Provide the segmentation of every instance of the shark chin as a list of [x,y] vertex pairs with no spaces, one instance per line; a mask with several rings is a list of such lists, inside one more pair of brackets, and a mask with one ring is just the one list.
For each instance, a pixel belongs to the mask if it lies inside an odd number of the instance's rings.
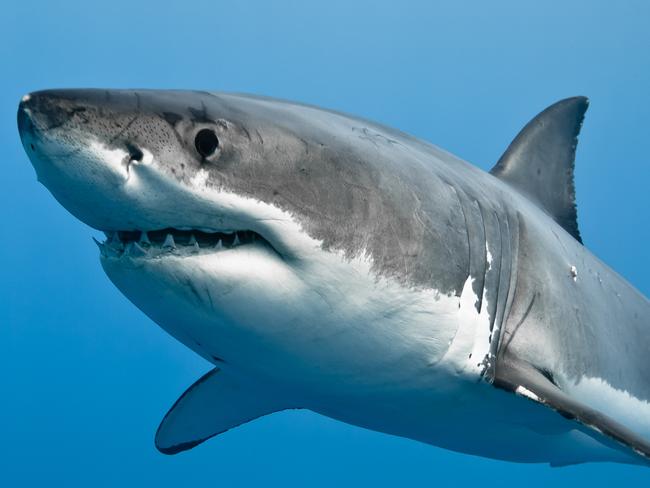
[[[412,382],[415,370],[425,364],[433,365],[444,357],[457,333],[458,298],[445,296],[432,289],[413,290],[393,279],[379,277],[373,272],[371,260],[361,257],[350,257],[316,247],[305,261],[284,259],[262,239],[234,232],[226,245],[214,234],[211,247],[195,245],[191,236],[185,243],[169,247],[170,238],[156,239],[156,233],[148,232],[149,247],[140,240],[138,252],[124,232],[117,245],[115,233],[100,245],[102,266],[109,278],[126,297],[176,339],[221,368],[234,368],[279,384],[290,385],[295,395],[314,400],[325,395],[339,396],[351,392],[360,393],[376,387],[390,377],[395,381]],[[369,381],[365,374],[388,363],[398,366],[376,381]],[[382,340],[369,337],[363,339],[364,324],[373,321],[381,332]],[[339,381],[352,369],[359,382]],[[332,337],[336,337],[338,348],[322,348]],[[414,339],[424,343],[424,347],[412,348]],[[407,328],[414,336],[409,339]],[[205,237],[195,241],[205,243]]]
[[149,247],[142,245],[143,251],[134,256],[132,244],[126,243],[124,252],[116,257],[108,255],[110,244],[103,245],[101,264],[108,277],[126,297],[174,337],[212,362],[227,362],[248,364],[248,360],[256,356],[260,345],[243,337],[263,336],[256,326],[267,324],[270,328],[296,319],[282,313],[291,311],[290,303],[302,286],[294,272],[268,245],[251,242],[235,243],[224,245],[219,240],[210,250],[192,245],[156,248],[155,240]]
[[303,408],[352,424],[469,454],[504,460],[560,466],[599,460],[648,465],[650,456],[650,382],[646,370],[650,339],[650,301],[585,248],[579,230],[573,173],[577,140],[588,105],[586,97],[565,98],[542,111],[524,127],[489,173],[413,136],[361,118],[300,103],[251,95],[197,91],[72,89],[35,92],[23,98],[18,109],[19,136],[41,182],[76,218],[107,235],[98,245],[102,268],[125,297],[167,332],[211,363],[213,368],[188,388],[170,409],[158,428],[154,444],[164,454],[176,454],[244,423],[281,410]]

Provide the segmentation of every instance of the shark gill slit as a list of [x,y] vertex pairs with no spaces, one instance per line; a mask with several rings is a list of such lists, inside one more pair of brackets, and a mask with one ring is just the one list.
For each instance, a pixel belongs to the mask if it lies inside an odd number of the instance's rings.
[[512,238],[510,222],[507,212],[505,218],[499,219],[501,256],[498,284],[498,291],[496,313],[494,325],[490,335],[490,346],[488,354],[488,362],[484,376],[490,381],[494,376],[496,364],[496,359],[500,337],[504,324],[504,320],[507,314],[506,310],[511,299],[511,285],[513,274],[513,263]]
[[495,318],[495,324],[492,332],[497,334],[502,324],[509,292],[511,268],[512,263],[510,258],[511,256],[511,246],[509,222],[506,214],[505,219],[499,219],[501,256],[500,264],[500,272],[498,284],[499,290],[497,308],[497,314]]
[[485,217],[490,220],[486,226],[487,233],[485,240],[486,253],[489,251],[490,260],[486,261],[485,273],[486,291],[489,299],[488,301],[489,329],[492,333],[496,316],[496,310],[498,302],[500,271],[501,266],[500,229],[498,221],[498,217],[494,209],[490,208],[486,213]]
[[480,205],[477,200],[471,199],[465,191],[456,188],[452,185],[447,183],[456,196],[463,214],[467,239],[467,255],[468,263],[467,272],[465,279],[470,278],[472,281],[472,288],[477,297],[475,305],[476,310],[480,315],[483,305],[483,297],[485,289],[485,277],[487,262],[487,250],[485,244],[485,225]]
[[[506,329],[506,325],[509,321],[517,289],[517,278],[519,245],[520,231],[519,233],[520,219],[519,214],[516,214],[513,225],[508,223],[508,239],[510,251],[509,268],[509,278],[507,288],[506,297],[499,326],[494,332],[490,346],[490,357],[496,359],[501,347],[502,338],[505,338]],[[494,360],[487,375],[488,381],[494,381],[496,364]],[[510,216],[506,215],[507,222],[510,222]]]
[[[512,302],[512,281],[516,275],[513,271],[513,249],[517,245],[512,240],[518,224],[511,225],[510,217],[507,213],[503,214],[498,208],[489,208],[486,213],[478,201],[471,199],[465,192],[450,185],[458,199],[463,215],[466,228],[470,262],[468,277],[473,280],[472,289],[477,295],[476,310],[480,314],[483,308],[483,298],[486,292],[490,295],[487,312],[489,319],[489,347],[486,355],[482,360],[484,365],[480,375],[490,381],[494,374],[496,356],[502,328]],[[488,250],[492,261],[488,263]],[[485,222],[487,216],[489,223]]]
[[466,235],[467,239],[467,274],[466,278],[472,276],[472,251],[469,224],[467,216],[461,196],[454,186],[448,183],[449,186],[456,197],[462,213],[464,218]]
[[473,247],[473,251],[470,257],[471,261],[473,284],[473,289],[477,296],[476,311],[480,314],[483,307],[483,298],[485,291],[485,273],[487,262],[487,252],[485,244],[485,226],[478,201],[469,199],[466,195],[466,200],[468,208],[468,214],[471,218],[469,228],[472,233],[474,242]]
[[[511,253],[509,261],[510,271],[510,278],[509,282],[506,302],[504,308],[501,324],[498,335],[500,336],[509,320],[517,288],[518,268],[519,243],[520,237],[520,214],[516,213],[513,219],[514,223],[508,225],[509,233],[510,253]],[[494,352],[494,356],[498,352],[499,344],[501,339],[497,336],[493,342]],[[508,214],[507,218],[510,223],[510,217]]]
[[[483,359],[483,368],[480,374],[481,378],[487,378],[488,382],[493,375],[495,364],[494,357],[494,344],[498,336],[508,291],[507,289],[502,289],[504,278],[509,281],[509,270],[504,268],[504,253],[507,252],[503,242],[507,242],[508,234],[508,227],[503,225],[502,221],[496,209],[491,209],[491,214],[496,228],[496,232],[492,237],[491,247],[494,252],[491,252],[492,261],[489,267],[486,265],[486,281],[489,272],[491,276],[494,276],[492,283],[494,291],[493,304],[487,303],[490,307],[489,312],[489,347],[488,352]],[[490,243],[486,235],[486,250]],[[504,233],[506,238],[504,241]]]
[[487,235],[484,214],[483,208],[478,200],[476,200],[476,204],[479,212],[480,223],[482,228],[483,256],[483,270],[480,276],[482,281],[481,289],[481,293],[479,297],[479,301],[480,305],[479,312],[480,313],[482,309],[485,292],[486,279],[488,267],[488,259],[487,252],[488,254],[487,243]]
[[493,210],[496,226],[498,233],[495,242],[496,245],[498,242],[496,256],[493,257],[493,263],[495,260],[498,264],[497,268],[495,269],[496,275],[494,306],[494,311],[493,315],[490,319],[490,334],[493,331],[498,313],[500,298],[500,287],[503,263],[503,251],[502,244],[503,242],[501,224],[498,213],[494,210]]
[[[456,198],[462,214],[464,223],[465,224],[464,228],[467,240],[467,266],[463,282],[464,283],[467,278],[471,276],[471,248],[467,217],[459,191],[451,182],[444,177],[440,176],[440,181],[446,185]],[[460,297],[462,293],[462,283],[456,291],[456,295]]]

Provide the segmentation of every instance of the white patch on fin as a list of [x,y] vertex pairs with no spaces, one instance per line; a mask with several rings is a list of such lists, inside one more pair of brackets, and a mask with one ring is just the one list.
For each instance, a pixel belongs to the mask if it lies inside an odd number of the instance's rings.
[[650,440],[650,402],[637,398],[627,391],[616,389],[604,380],[596,377],[584,377],[574,384],[567,383],[566,389],[572,397],[594,409],[601,412],[639,434],[646,439]]

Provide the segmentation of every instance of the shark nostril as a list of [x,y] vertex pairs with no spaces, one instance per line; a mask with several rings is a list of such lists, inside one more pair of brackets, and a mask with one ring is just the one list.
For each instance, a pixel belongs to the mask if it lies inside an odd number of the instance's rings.
[[133,145],[127,142],[126,146],[129,153],[129,155],[130,161],[134,161],[138,162],[142,161],[143,157],[143,153],[140,149]]

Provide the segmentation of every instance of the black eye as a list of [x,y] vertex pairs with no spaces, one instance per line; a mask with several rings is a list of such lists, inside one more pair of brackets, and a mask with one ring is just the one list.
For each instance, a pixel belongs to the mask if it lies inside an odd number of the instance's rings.
[[198,153],[204,158],[213,155],[219,146],[219,141],[214,131],[210,129],[202,129],[196,134],[195,139],[195,146]]

